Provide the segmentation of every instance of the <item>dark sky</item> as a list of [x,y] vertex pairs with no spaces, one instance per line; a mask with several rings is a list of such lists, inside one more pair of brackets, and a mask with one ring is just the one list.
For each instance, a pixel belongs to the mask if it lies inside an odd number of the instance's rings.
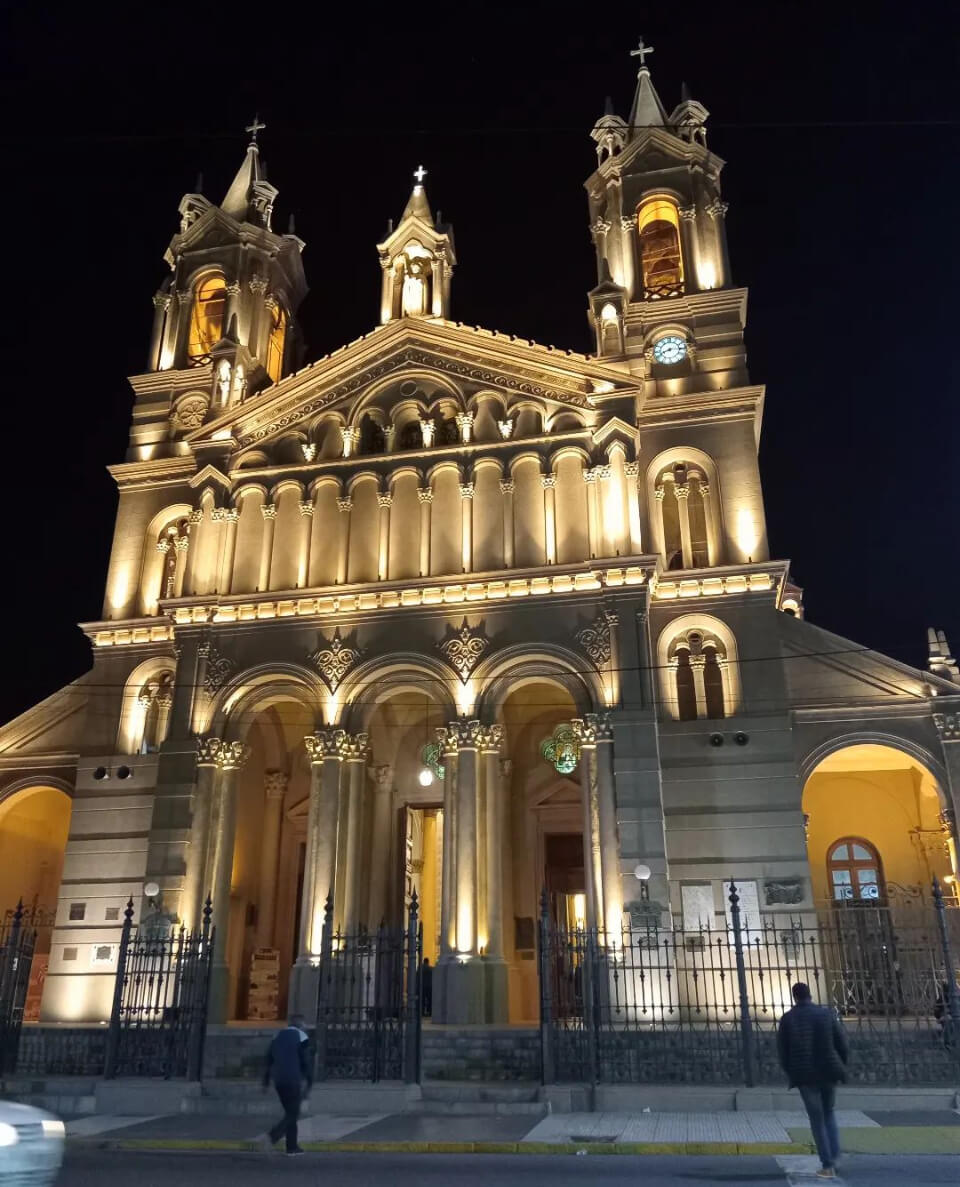
[[302,312],[311,359],[374,327],[378,314],[380,272],[374,244],[407,200],[411,169],[423,161],[431,204],[455,225],[459,263],[454,282],[454,317],[564,347],[589,351],[585,294],[595,281],[583,183],[596,163],[589,131],[609,92],[622,116],[628,113],[636,70],[628,54],[640,32],[654,48],[653,79],[669,111],[684,79],[711,112],[709,146],[729,162],[723,176],[734,279],[751,289],[747,341],[753,380],[768,384],[761,457],[772,553],[790,559],[812,621],[914,664],[924,663],[926,625],[942,625],[960,649],[955,461],[958,443],[957,305],[960,119],[957,4],[686,3],[657,5],[323,4],[217,5],[6,4],[0,17],[0,87],[4,116],[3,402],[5,415],[7,660],[0,689],[0,719],[5,720],[88,668],[89,650],[75,623],[99,617],[115,507],[115,489],[104,467],[123,458],[132,398],[124,377],[144,367],[155,290],[166,272],[161,255],[177,225],[177,203],[203,170],[206,196],[219,201],[243,156],[246,125],[256,109],[269,125],[261,141],[278,198],[275,227],[295,211],[311,293]]

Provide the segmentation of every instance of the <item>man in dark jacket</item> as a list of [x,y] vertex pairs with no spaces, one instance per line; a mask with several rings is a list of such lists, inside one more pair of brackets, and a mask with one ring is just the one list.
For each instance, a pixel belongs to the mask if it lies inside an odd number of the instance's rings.
[[825,1179],[836,1178],[835,1164],[839,1157],[839,1139],[834,1111],[836,1084],[845,1080],[848,1049],[846,1037],[836,1015],[827,1008],[813,1004],[808,986],[798,982],[792,989],[795,1005],[781,1019],[778,1029],[778,1051],[781,1065],[788,1078],[789,1086],[798,1088],[805,1106],[822,1166],[816,1177]]
[[285,1132],[287,1155],[304,1153],[298,1144],[298,1120],[302,1101],[308,1097],[312,1082],[307,1034],[304,1029],[305,1023],[300,1016],[292,1016],[287,1027],[279,1031],[273,1039],[268,1050],[263,1081],[265,1089],[272,1079],[285,1115],[269,1132],[270,1145],[275,1144]]

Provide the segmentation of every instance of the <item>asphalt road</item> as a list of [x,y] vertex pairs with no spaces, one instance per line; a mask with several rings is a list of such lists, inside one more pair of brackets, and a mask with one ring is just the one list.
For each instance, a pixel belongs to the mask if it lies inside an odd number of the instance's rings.
[[[789,1180],[773,1158],[754,1156],[644,1156],[422,1155],[321,1153],[290,1158],[278,1154],[118,1152],[75,1148],[69,1151],[57,1187],[223,1187],[261,1187],[265,1184],[322,1185],[357,1187],[488,1187],[492,1181],[500,1187],[578,1187],[596,1184],[610,1187],[727,1187],[731,1184],[787,1186]],[[848,1159],[843,1172],[845,1184],[884,1187],[909,1183],[911,1187],[932,1187],[960,1182],[960,1160],[953,1156],[854,1156]]]

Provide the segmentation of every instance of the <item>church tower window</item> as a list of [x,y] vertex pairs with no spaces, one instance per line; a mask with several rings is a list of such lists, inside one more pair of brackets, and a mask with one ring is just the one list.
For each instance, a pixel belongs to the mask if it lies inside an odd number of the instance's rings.
[[728,704],[731,698],[728,682],[730,678],[726,648],[718,637],[704,630],[695,629],[686,632],[675,639],[670,648],[669,663],[674,683],[673,692],[677,720],[685,721],[704,719],[721,719],[729,715]]
[[684,274],[677,207],[673,202],[663,198],[654,198],[641,204],[637,212],[637,224],[644,298],[656,298],[676,296],[683,293]]
[[207,275],[198,282],[194,299],[190,323],[187,353],[192,366],[206,362],[214,347],[223,337],[226,306],[226,281],[221,273]]
[[676,570],[705,567],[711,564],[708,527],[708,506],[709,486],[702,470],[679,461],[661,475],[656,491],[661,513],[665,563],[668,570]]
[[270,310],[271,320],[270,330],[267,347],[266,369],[271,379],[276,384],[282,376],[287,322],[286,314],[282,306],[275,302]]

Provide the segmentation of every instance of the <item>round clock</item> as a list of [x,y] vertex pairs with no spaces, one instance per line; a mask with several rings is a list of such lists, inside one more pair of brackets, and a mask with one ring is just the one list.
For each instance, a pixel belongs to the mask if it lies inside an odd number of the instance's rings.
[[682,337],[675,335],[667,335],[657,340],[654,345],[653,352],[655,360],[660,364],[671,365],[679,363],[687,356],[687,343]]

